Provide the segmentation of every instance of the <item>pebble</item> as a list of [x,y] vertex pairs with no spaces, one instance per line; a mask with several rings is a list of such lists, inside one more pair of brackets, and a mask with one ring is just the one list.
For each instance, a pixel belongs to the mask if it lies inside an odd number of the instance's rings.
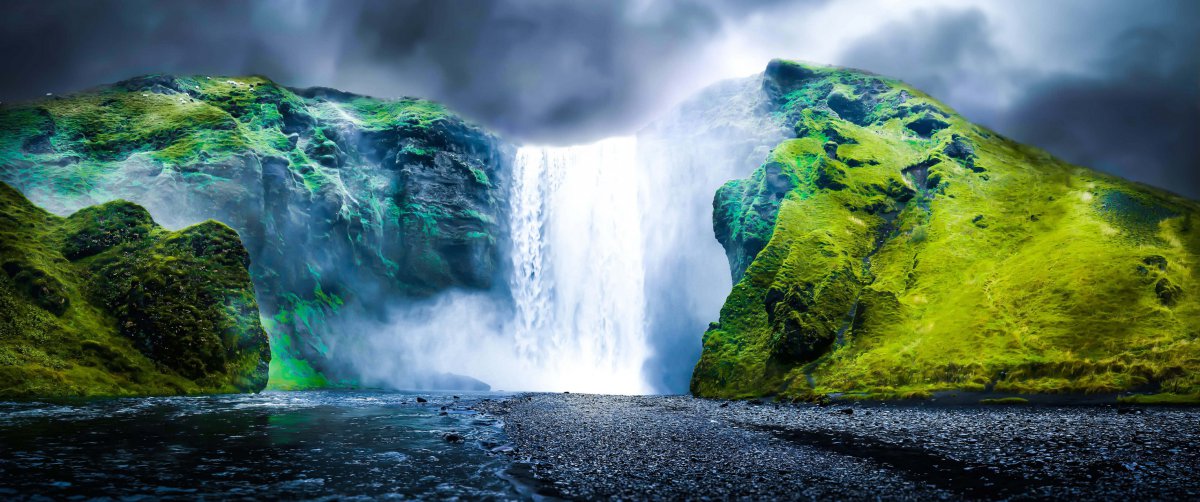
[[1194,477],[1192,465],[1200,465],[1200,449],[1193,446],[1200,423],[1200,408],[1138,408],[1133,412],[1115,412],[1111,406],[1044,406],[998,407],[925,403],[887,403],[849,404],[830,414],[828,408],[807,404],[758,405],[754,402],[726,402],[679,396],[612,396],[569,394],[530,394],[477,404],[479,411],[503,417],[504,431],[521,455],[521,479],[540,495],[572,499],[647,499],[708,498],[795,499],[799,498],[870,499],[1132,498],[1189,499],[1200,493],[1200,478]]

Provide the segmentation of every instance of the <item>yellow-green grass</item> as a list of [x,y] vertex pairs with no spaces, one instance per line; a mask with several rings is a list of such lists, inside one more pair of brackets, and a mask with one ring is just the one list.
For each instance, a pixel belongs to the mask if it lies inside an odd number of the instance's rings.
[[1182,394],[1166,392],[1168,393],[1144,394],[1135,394],[1118,397],[1118,402],[1126,404],[1161,405],[1195,405],[1200,404],[1200,393]]
[[[703,355],[693,376],[693,392],[707,396],[738,397],[773,394],[802,397],[841,393],[892,396],[930,395],[935,391],[958,390],[1016,393],[1108,393],[1154,387],[1164,393],[1192,395],[1200,390],[1200,234],[1200,205],[1171,194],[1074,166],[969,123],[943,105],[899,82],[839,68],[806,67],[809,77],[780,103],[781,112],[795,118],[801,138],[783,142],[758,172],[792,157],[796,182],[780,201],[766,246],[754,256],[722,309],[720,321],[705,334]],[[863,126],[842,119],[821,101],[821,94],[848,84],[877,100]],[[925,138],[905,125],[923,115],[946,124]],[[949,155],[947,147],[956,141],[971,143],[974,155]],[[737,220],[747,214],[720,214],[739,205],[722,206],[718,195],[718,219]],[[836,154],[826,155],[827,130],[837,132]],[[893,100],[899,91],[909,95],[903,104]],[[896,110],[919,107],[919,115]]]

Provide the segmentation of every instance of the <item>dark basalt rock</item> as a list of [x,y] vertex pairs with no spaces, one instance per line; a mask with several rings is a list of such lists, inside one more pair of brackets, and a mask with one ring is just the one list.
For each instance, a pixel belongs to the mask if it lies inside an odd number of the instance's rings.
[[947,122],[937,119],[931,115],[927,115],[910,122],[906,124],[906,127],[922,137],[929,138],[935,133],[949,126]]
[[840,118],[859,125],[864,125],[869,123],[869,116],[870,108],[865,99],[853,99],[839,92],[833,92],[827,99],[827,104]]
[[972,143],[966,138],[958,134],[954,134],[949,144],[943,149],[943,153],[949,157],[957,160],[961,163],[967,166],[971,166],[977,157]]
[[837,150],[839,145],[834,141],[827,141],[823,146],[824,151],[829,158],[833,160],[839,160],[838,157]]
[[178,80],[173,75],[159,74],[149,75],[131,78],[114,84],[114,86],[131,92],[138,92],[143,91],[161,94],[174,94],[183,92]]
[[857,141],[851,138],[845,136],[836,128],[831,125],[824,128],[822,132],[830,141],[840,145],[841,144],[857,144]]
[[1162,304],[1166,306],[1173,306],[1177,304],[1182,293],[1182,288],[1174,284],[1167,278],[1160,278],[1155,284],[1155,292]]
[[905,168],[900,172],[912,180],[914,186],[920,189],[925,189],[931,186],[936,186],[936,182],[930,182],[930,169],[940,162],[935,158],[931,158]]
[[796,89],[802,87],[807,80],[816,76],[814,72],[804,66],[780,59],[774,59],[769,62],[764,75],[763,88],[772,100],[777,100]]

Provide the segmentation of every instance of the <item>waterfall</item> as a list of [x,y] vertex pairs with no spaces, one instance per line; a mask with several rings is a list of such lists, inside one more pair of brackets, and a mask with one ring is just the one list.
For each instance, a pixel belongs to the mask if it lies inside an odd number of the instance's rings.
[[402,388],[421,388],[447,384],[457,375],[478,379],[499,390],[643,394],[653,391],[642,370],[651,353],[647,341],[642,221],[638,200],[636,139],[614,138],[587,145],[566,147],[520,147],[513,166],[509,195],[510,265],[506,291],[449,291],[422,302],[399,301],[383,325],[364,320],[353,345],[338,348],[354,363],[365,384]]
[[515,161],[511,202],[512,270],[510,285],[516,309],[512,329],[517,358],[545,380],[545,386],[572,390],[629,393],[643,393],[649,390],[641,371],[648,354],[645,336],[645,307],[641,217],[638,207],[636,176],[636,139],[614,138],[587,145],[564,147],[521,147]]
[[717,85],[638,132],[637,137],[614,138],[583,146],[519,148],[508,178],[508,248],[500,253],[508,259],[509,280],[488,291],[450,290],[423,301],[399,298],[383,325],[363,321],[353,347],[341,347],[365,383],[400,388],[421,387],[433,375],[452,374],[475,378],[502,390],[559,391],[611,393],[686,392],[691,369],[700,355],[701,337],[710,321],[715,320],[731,286],[725,253],[712,234],[712,195],[724,182],[750,174],[790,131],[770,111],[760,75]]

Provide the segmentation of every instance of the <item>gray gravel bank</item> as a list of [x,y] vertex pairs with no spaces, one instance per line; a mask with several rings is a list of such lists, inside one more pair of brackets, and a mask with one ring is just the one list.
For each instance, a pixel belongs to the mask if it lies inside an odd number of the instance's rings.
[[567,394],[534,394],[480,404],[481,410],[500,416],[521,460],[511,473],[542,495],[581,499],[611,498],[642,499],[712,498],[797,499],[916,499],[1081,498],[1194,499],[1200,496],[1200,477],[1194,471],[1200,464],[1200,408],[1149,408],[1018,406],[941,406],[910,404],[883,404],[822,406],[704,400],[681,396],[634,397]]

